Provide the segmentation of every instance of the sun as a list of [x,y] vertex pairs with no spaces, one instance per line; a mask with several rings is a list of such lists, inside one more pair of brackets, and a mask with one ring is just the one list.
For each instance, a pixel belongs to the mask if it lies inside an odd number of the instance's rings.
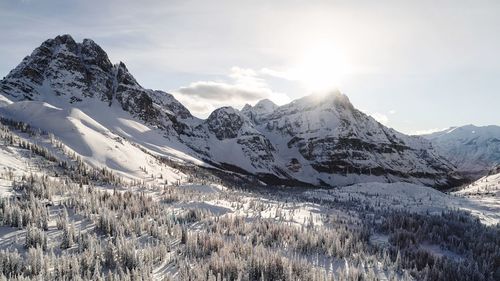
[[342,55],[339,51],[332,47],[323,45],[312,48],[305,52],[297,65],[292,71],[297,80],[301,82],[306,89],[314,93],[320,93],[338,89],[346,75],[351,72],[351,68],[345,56]]

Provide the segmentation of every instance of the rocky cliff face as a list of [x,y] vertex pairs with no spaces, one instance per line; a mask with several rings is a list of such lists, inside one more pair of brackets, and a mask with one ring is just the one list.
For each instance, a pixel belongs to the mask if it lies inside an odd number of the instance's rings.
[[429,141],[419,137],[410,137],[386,127],[354,108],[346,96],[338,92],[320,96],[309,96],[279,107],[268,100],[261,101],[254,106],[247,105],[241,111],[228,107],[217,109],[205,120],[195,119],[189,111],[170,94],[143,88],[134,78],[123,63],[112,64],[104,50],[88,38],[77,44],[68,34],[46,41],[0,82],[1,93],[14,101],[32,100],[46,102],[64,108],[78,107],[94,102],[105,103],[111,107],[118,105],[121,109],[155,130],[163,131],[168,138],[174,138],[193,150],[183,151],[217,166],[254,174],[275,183],[298,182],[335,186],[370,181],[405,181],[437,186],[451,184],[457,179],[452,176],[453,166],[435,152]]
[[[247,134],[253,129],[250,123],[236,110],[230,107],[224,107],[218,109],[211,113],[207,120],[205,122],[209,131],[215,135],[217,139],[221,140],[235,138],[240,134]],[[242,128],[244,124],[249,128]]]
[[260,132],[256,129],[255,124],[238,110],[231,107],[223,107],[212,112],[208,118],[198,125],[192,130],[193,134],[189,136],[181,135],[181,137],[186,144],[194,150],[203,154],[206,159],[212,163],[219,163],[226,167],[235,167],[237,171],[241,169],[249,172],[272,173],[277,169],[275,155],[275,149],[271,142]]
[[110,100],[112,96],[114,66],[110,62],[105,52],[91,40],[85,39],[82,44],[76,43],[70,36],[66,35],[47,40],[30,55],[23,59],[20,65],[10,72],[1,83],[2,91],[19,100],[25,99],[36,100],[45,92],[49,91],[56,96],[60,96],[71,103],[80,101],[85,97],[92,97],[97,94],[102,100]]

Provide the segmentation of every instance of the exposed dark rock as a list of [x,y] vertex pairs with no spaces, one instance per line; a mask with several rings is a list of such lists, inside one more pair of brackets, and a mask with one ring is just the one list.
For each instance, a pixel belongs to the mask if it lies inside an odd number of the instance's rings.
[[239,112],[234,109],[230,107],[224,107],[218,109],[211,113],[206,122],[210,131],[214,133],[216,137],[220,140],[237,137],[240,130],[243,124],[243,118]]

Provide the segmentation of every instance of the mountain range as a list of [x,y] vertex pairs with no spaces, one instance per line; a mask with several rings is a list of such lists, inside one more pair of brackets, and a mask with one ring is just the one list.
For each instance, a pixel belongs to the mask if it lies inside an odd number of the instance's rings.
[[279,107],[267,99],[253,106],[247,105],[241,110],[230,107],[222,107],[212,112],[207,119],[196,118],[171,94],[161,91],[146,89],[139,84],[123,63],[113,64],[103,49],[89,38],[78,44],[70,35],[62,35],[45,41],[28,56],[0,82],[0,114],[5,118],[24,122],[51,134],[84,160],[95,167],[105,167],[131,178],[144,178],[144,171],[170,174],[175,179],[175,169],[167,169],[154,164],[155,159],[167,159],[181,164],[192,165],[255,177],[265,184],[329,186],[340,186],[365,182],[387,182],[404,181],[442,188],[460,184],[463,180],[453,163],[458,163],[454,157],[443,157],[433,146],[434,141],[440,148],[440,135],[420,137],[406,135],[383,125],[354,107],[347,96],[337,91],[322,95],[309,95]]
[[436,149],[444,156],[457,166],[458,171],[464,174],[475,175],[483,175],[500,164],[500,126],[491,125],[489,126],[483,126],[465,125],[467,126],[454,127],[441,131],[422,136],[431,141]]

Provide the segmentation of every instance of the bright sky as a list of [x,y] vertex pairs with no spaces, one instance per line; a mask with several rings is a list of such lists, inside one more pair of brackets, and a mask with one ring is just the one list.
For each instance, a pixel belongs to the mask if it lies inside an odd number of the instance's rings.
[[78,41],[90,37],[107,51],[113,62],[123,61],[142,86],[171,92],[196,115],[203,117],[219,106],[230,105],[239,108],[246,103],[254,104],[258,99],[267,98],[281,104],[311,93],[336,88],[348,95],[354,105],[389,126],[407,133],[415,133],[471,123],[477,125],[500,124],[500,1],[302,1],[298,0],[250,1],[165,1],[23,0],[0,0],[0,76],[4,76],[44,40],[60,34],[70,34]]

